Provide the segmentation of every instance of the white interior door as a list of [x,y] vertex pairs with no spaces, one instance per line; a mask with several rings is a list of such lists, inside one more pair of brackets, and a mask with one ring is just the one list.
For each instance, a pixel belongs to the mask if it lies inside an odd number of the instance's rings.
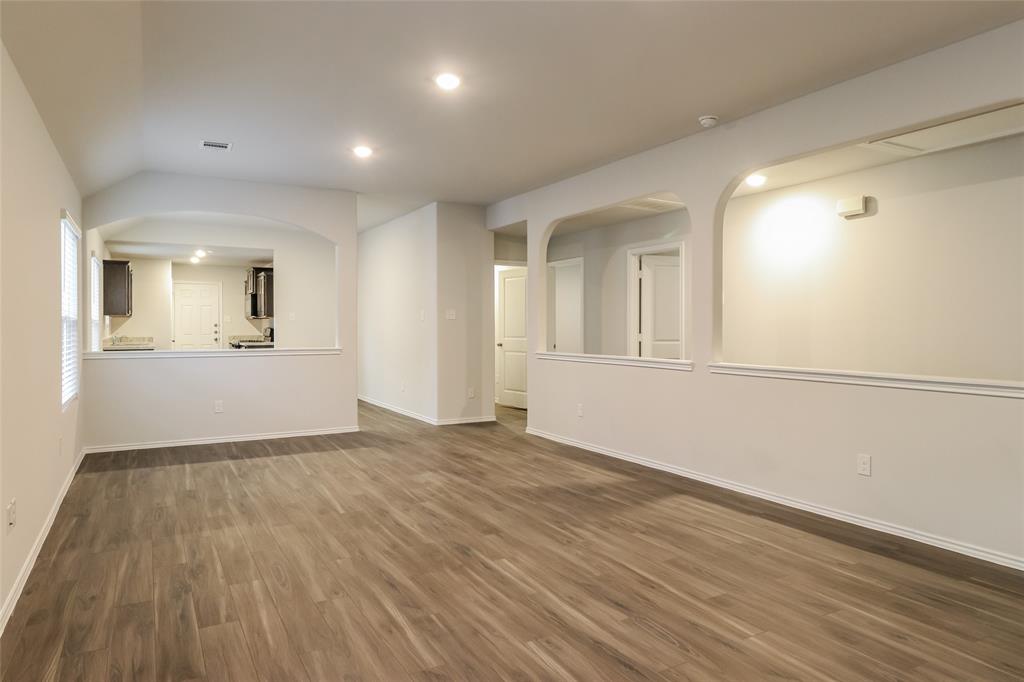
[[640,267],[640,357],[679,359],[681,350],[680,262],[679,256],[651,255],[642,255]]
[[221,295],[219,283],[193,283],[175,282],[174,287],[174,333],[173,346],[175,350],[214,349],[221,348],[220,324],[221,320]]
[[496,402],[503,405],[520,408],[527,408],[527,335],[526,331],[527,319],[527,267],[516,267],[498,271],[498,285],[496,327]]
[[548,311],[549,329],[549,350],[567,353],[584,353],[584,332],[583,303],[584,299],[583,258],[575,258],[567,260],[549,263]]

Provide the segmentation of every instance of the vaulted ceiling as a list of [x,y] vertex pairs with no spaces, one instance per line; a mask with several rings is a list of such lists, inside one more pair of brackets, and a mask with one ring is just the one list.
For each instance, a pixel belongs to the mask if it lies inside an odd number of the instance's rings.
[[[432,200],[489,203],[699,131],[697,116],[712,112],[727,121],[1024,17],[1024,2],[682,2],[678,3],[494,2],[44,2],[3,0],[1,36],[82,193],[86,195],[145,169],[348,189],[361,192],[360,223],[364,228]],[[430,78],[443,69],[463,74],[463,88],[442,93]],[[200,149],[203,138],[233,143],[229,153]],[[349,149],[366,143],[377,151],[370,160],[355,159]]]

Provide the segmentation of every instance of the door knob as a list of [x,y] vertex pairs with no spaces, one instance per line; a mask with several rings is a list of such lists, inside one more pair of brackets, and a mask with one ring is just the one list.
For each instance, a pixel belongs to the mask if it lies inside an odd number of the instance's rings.
[[498,342],[496,345],[499,347],[503,347],[503,343],[502,342]]

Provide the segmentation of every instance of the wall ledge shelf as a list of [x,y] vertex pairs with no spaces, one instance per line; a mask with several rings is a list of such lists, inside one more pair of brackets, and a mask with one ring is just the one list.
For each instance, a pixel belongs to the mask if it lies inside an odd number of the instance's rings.
[[226,349],[183,351],[168,351],[164,350],[156,351],[136,350],[126,351],[93,351],[82,353],[83,361],[98,360],[134,360],[157,359],[186,358],[224,358],[274,356],[325,355],[343,355],[343,348],[292,348],[290,349],[256,349],[244,350]]
[[693,362],[689,360],[679,360],[607,355],[594,355],[541,351],[534,354],[539,360],[611,365],[639,367],[651,369],[661,369],[677,371],[693,371]]
[[954,393],[1020,399],[1024,398],[1024,382],[971,379],[863,372],[838,370],[826,370],[716,362],[707,364],[711,373],[718,374],[869,386],[949,393]]

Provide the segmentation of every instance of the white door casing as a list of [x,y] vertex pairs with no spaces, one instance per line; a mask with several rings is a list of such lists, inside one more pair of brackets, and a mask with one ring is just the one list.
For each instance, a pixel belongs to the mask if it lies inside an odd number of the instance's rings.
[[683,245],[677,243],[634,248],[628,251],[627,314],[627,356],[666,359],[680,359],[686,356],[683,338],[684,312],[683,273],[682,265]]
[[222,347],[221,320],[221,288],[219,283],[183,282],[175,282],[173,290],[174,300],[174,331],[173,346],[174,350],[218,349]]
[[526,332],[527,318],[527,267],[515,267],[498,271],[498,294],[496,324],[496,402],[503,405],[520,408],[527,408],[527,336]]
[[548,297],[548,307],[549,319],[548,332],[549,340],[548,349],[555,352],[580,354],[584,352],[584,265],[583,258],[573,258],[548,263]]

